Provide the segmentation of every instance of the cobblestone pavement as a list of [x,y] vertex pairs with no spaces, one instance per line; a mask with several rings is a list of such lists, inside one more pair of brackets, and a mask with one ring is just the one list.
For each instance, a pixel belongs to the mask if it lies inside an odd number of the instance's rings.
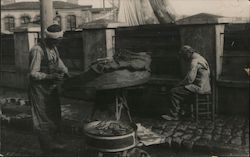
[[[1,130],[2,130],[1,134],[2,138],[2,142],[1,153],[7,157],[18,157],[25,156],[29,157],[33,156],[39,156],[43,157],[45,156],[41,156],[41,153],[39,144],[38,140],[36,136],[33,132],[29,131],[20,131],[20,130],[3,127]],[[59,154],[52,154],[60,157],[64,156],[71,157],[78,157],[78,154],[80,154],[82,149],[83,149],[83,138],[79,138],[79,136],[75,136],[66,134],[62,134],[61,137],[61,143],[64,143],[68,146],[64,149],[66,149],[63,153]]]
[[246,118],[234,116],[228,117],[219,116],[221,117],[217,117],[214,123],[210,121],[201,121],[197,123],[190,121],[169,121],[146,119],[136,119],[137,122],[141,122],[145,126],[146,126],[162,136],[165,140],[165,145],[168,147],[177,148],[181,148],[189,150],[197,151],[210,152],[216,154],[226,154],[228,155],[232,154],[237,155],[249,155],[249,120]]
[[[155,132],[162,136],[164,140],[164,144],[161,145],[165,148],[179,149],[197,152],[206,152],[214,154],[227,155],[242,155],[249,156],[249,120],[247,117],[231,116],[218,116],[214,122],[204,120],[197,123],[190,121],[166,121],[158,119],[134,118],[135,122],[152,129]],[[3,113],[1,117],[4,124],[8,126],[14,126],[19,128],[21,127],[26,129],[32,126],[31,122],[30,107],[27,100],[24,98],[5,98],[0,99],[0,105],[1,103]],[[62,107],[62,113],[64,121],[65,132],[73,134],[82,134],[82,127],[91,112],[91,104],[78,100],[62,99],[63,104]]]
[[[32,132],[28,131],[22,131],[14,129],[6,128],[2,128],[2,133],[1,133],[3,138],[2,143],[2,147],[1,152],[4,156],[9,157],[45,157],[44,155],[42,156],[37,138]],[[66,150],[62,153],[53,154],[54,157],[84,157],[88,156],[86,152],[85,150],[84,152],[84,141],[83,137],[65,134],[63,134],[61,140],[62,138],[62,143],[64,143],[67,145]],[[177,150],[172,150],[164,148],[166,147],[156,146],[151,146],[149,147],[143,147],[141,148],[149,153],[151,157],[210,157],[213,155],[212,154],[196,152],[189,152]],[[92,157],[98,157],[96,156],[89,156]]]

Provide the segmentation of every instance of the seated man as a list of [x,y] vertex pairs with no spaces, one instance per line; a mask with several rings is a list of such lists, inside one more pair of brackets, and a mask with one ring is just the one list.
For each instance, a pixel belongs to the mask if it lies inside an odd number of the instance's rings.
[[161,116],[165,119],[168,120],[178,120],[180,115],[180,105],[183,101],[191,96],[196,93],[202,94],[211,92],[210,79],[209,80],[210,72],[209,66],[207,62],[197,51],[190,47],[190,46],[187,45],[182,47],[180,51],[180,55],[186,62],[190,64],[189,70],[186,75],[184,79],[175,87],[171,89],[170,98],[171,104],[170,102],[170,107],[167,114]]

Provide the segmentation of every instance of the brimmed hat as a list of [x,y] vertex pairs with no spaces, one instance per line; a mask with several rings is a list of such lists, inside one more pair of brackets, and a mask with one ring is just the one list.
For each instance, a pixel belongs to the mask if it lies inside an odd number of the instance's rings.
[[61,25],[55,24],[51,25],[45,30],[45,32],[46,38],[57,39],[62,39],[63,37],[63,32],[60,26]]

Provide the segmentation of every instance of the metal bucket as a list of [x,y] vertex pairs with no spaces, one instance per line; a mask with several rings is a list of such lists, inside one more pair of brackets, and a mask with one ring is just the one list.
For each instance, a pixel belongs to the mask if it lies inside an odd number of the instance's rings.
[[134,124],[121,122],[115,121],[108,121],[111,123],[122,123],[132,128],[132,130],[121,135],[104,135],[96,134],[90,131],[92,129],[102,122],[100,121],[93,121],[95,122],[91,122],[85,125],[84,130],[86,145],[92,149],[103,152],[118,152],[127,150],[132,148],[135,147],[136,143],[135,138],[136,125]]

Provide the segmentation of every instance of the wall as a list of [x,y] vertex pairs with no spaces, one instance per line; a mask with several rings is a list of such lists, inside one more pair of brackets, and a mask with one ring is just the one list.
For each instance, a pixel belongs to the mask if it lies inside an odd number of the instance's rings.
[[15,66],[16,74],[15,78],[16,78],[18,83],[17,88],[26,88],[28,87],[27,76],[28,71],[28,67],[29,61],[28,63],[29,50],[28,33],[24,32],[16,32],[15,34],[14,32],[15,44]]
[[58,51],[59,49],[60,56],[64,63],[72,74],[72,72],[83,71],[84,67],[84,60],[83,45],[82,32],[80,31],[66,31],[64,34],[64,38],[60,43],[58,46]]
[[106,57],[106,33],[105,29],[84,29],[82,33],[83,37],[83,44],[84,62],[84,67],[85,71],[88,69],[92,62],[96,61],[98,58],[102,58]]
[[185,25],[180,27],[181,41],[182,45],[189,45],[200,52],[202,56],[204,56],[207,60],[210,65],[211,70],[215,70],[215,58],[216,54],[215,47],[215,25]]
[[1,69],[0,70],[1,74],[0,85],[2,86],[14,88],[23,89],[27,89],[28,85],[28,69],[29,59],[28,61],[29,55],[29,50],[36,44],[38,36],[36,32],[40,31],[36,28],[32,28],[28,29],[24,29],[14,33],[15,57],[15,64],[10,66],[4,65],[6,66],[1,65]]
[[82,18],[83,22],[82,20],[83,24],[85,23],[89,23],[88,22],[92,21],[92,15],[91,11],[87,10],[83,10],[82,13]]
[[27,71],[27,66],[25,70],[25,67],[28,63],[26,57],[27,52],[28,54],[29,48],[28,39],[28,35],[27,33],[23,33],[19,32],[21,33],[15,33],[14,35],[15,55],[15,65],[7,66],[8,65],[2,67],[1,70],[1,86],[8,87],[23,89],[27,88],[27,76],[25,71]]
[[228,115],[232,114],[243,115],[249,115],[249,93],[250,95],[249,88],[249,83],[234,82],[228,81],[219,81],[217,82],[218,92],[218,113],[222,114],[226,114]]
[[12,34],[8,35],[1,35],[1,45],[4,45],[4,47],[1,47],[0,58],[0,85],[10,85],[15,86],[16,81],[14,76],[15,74],[15,60],[14,39],[14,35]]
[[247,24],[227,24],[225,28],[221,34],[222,38],[218,42],[222,43],[222,47],[223,51],[217,54],[217,60],[219,68],[218,73],[217,85],[218,89],[218,105],[219,103],[218,110],[219,112],[225,114],[231,113],[243,115],[249,115],[249,76],[245,73],[244,68],[250,66],[250,48],[249,44],[250,36],[250,28],[247,27]]
[[178,53],[180,46],[181,42],[179,28],[175,26],[163,25],[146,25],[144,26],[126,27],[122,27],[117,29],[115,38],[116,42],[116,49],[127,49],[136,52],[144,52],[142,51],[150,52],[152,59],[151,68],[153,77],[154,75],[162,76],[166,75],[171,78],[177,78],[181,77],[178,57]]
[[16,76],[16,71],[14,66],[2,66],[1,64],[0,73],[0,86],[3,86],[8,87],[17,88],[18,84]]

